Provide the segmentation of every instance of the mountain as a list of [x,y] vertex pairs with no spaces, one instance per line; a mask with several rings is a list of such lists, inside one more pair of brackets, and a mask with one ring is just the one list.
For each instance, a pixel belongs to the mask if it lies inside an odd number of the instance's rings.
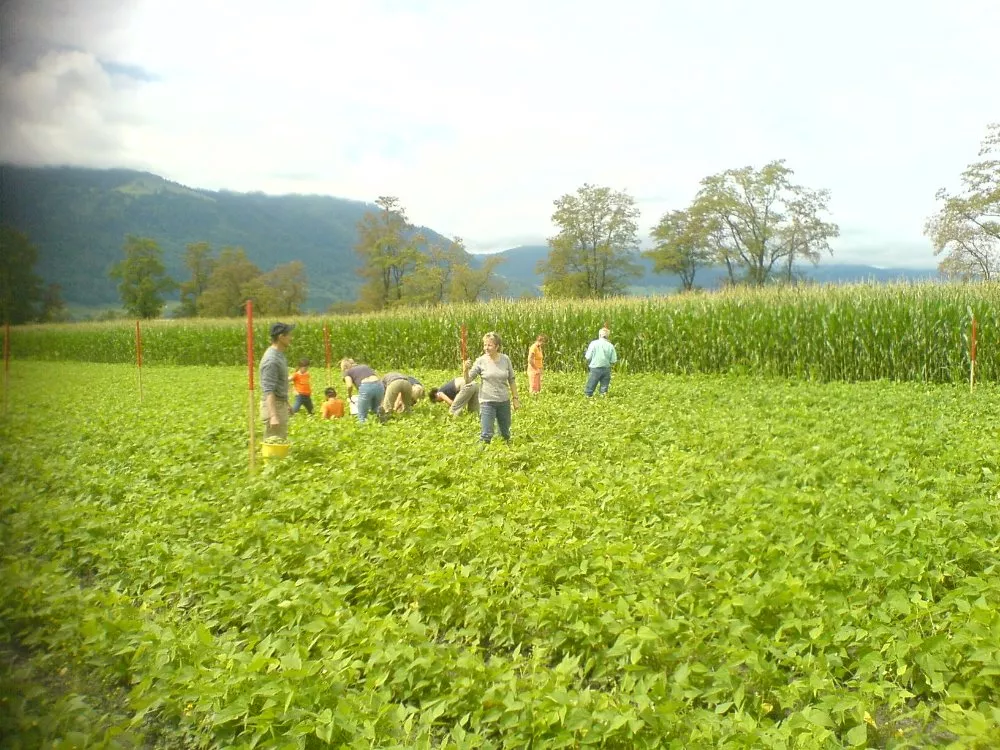
[[[84,306],[118,306],[119,299],[115,283],[108,279],[108,269],[122,258],[122,248],[126,234],[153,237],[162,249],[168,274],[181,282],[189,277],[182,260],[186,244],[206,240],[217,250],[224,246],[241,246],[262,271],[295,259],[304,263],[309,284],[308,310],[323,310],[335,301],[354,299],[361,282],[356,273],[356,223],[374,204],[320,195],[273,195],[192,189],[145,172],[121,169],[103,170],[63,167],[36,168],[0,165],[0,221],[26,232],[39,251],[38,273],[46,283],[60,283],[67,303]],[[420,228],[430,241],[447,241],[433,230]]]
[[[884,268],[867,265],[823,262],[816,266],[797,267],[806,277],[818,283],[850,283],[872,281],[883,283],[902,280],[913,281],[937,279],[939,275],[935,269],[917,268]],[[528,245],[502,251],[498,254],[506,259],[498,269],[508,281],[511,295],[540,294],[541,277],[535,272],[536,264],[547,256],[548,246]],[[654,273],[652,260],[640,257],[636,260],[643,269],[643,276],[632,280],[629,292],[636,295],[665,294],[678,290],[682,284],[678,275]],[[695,285],[707,289],[716,289],[722,287],[727,275],[724,267],[699,268],[695,277]]]

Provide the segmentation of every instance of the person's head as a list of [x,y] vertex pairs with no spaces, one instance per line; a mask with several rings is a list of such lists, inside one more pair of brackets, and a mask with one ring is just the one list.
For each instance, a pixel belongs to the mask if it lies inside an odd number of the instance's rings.
[[428,395],[429,400],[432,404],[438,400],[438,388],[433,387],[429,390]]
[[608,328],[602,327],[598,334],[600,339],[608,339],[610,334],[610,330]]
[[412,385],[412,396],[415,402],[419,400],[424,397],[424,389],[423,385],[419,384]]
[[299,360],[298,365],[299,369],[304,371],[307,370],[310,365],[310,360],[307,358],[303,358]]
[[272,345],[279,349],[284,350],[289,346],[292,340],[292,332],[295,328],[295,324],[289,324],[281,322],[276,322],[270,326],[270,337]]
[[544,334],[539,334],[536,338],[536,344],[543,345],[547,343],[548,337]]
[[331,387],[327,387],[324,392],[326,399],[335,399],[337,396],[337,392],[335,388]]
[[355,366],[355,361],[350,358],[345,358],[340,361],[340,368],[342,373],[346,371]]
[[492,331],[485,334],[483,338],[483,349],[485,353],[491,356],[501,351],[502,342],[499,334]]

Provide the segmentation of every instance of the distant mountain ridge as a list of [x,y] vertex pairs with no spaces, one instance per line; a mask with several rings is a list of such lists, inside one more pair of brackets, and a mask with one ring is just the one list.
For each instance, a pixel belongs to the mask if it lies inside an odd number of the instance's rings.
[[[106,276],[111,266],[120,260],[126,234],[153,237],[162,248],[167,272],[179,282],[189,277],[182,260],[185,247],[191,242],[207,241],[217,250],[224,246],[241,246],[263,272],[293,259],[304,262],[309,284],[308,309],[323,310],[336,300],[355,300],[361,281],[356,272],[356,224],[367,211],[377,208],[371,203],[327,196],[307,195],[270,196],[263,194],[193,189],[148,173],[122,169],[98,170],[68,167],[38,168],[0,165],[0,221],[26,232],[39,251],[38,273],[46,282],[60,283],[68,303],[90,306],[118,306],[117,286]],[[417,227],[432,242],[446,242],[445,238],[426,227]]]
[[[118,307],[119,300],[115,284],[106,276],[111,266],[120,260],[126,234],[154,237],[162,248],[168,273],[180,282],[189,277],[182,260],[185,247],[191,242],[207,241],[217,250],[225,246],[241,246],[263,272],[293,259],[304,262],[309,286],[308,311],[324,310],[334,302],[355,300],[361,284],[355,250],[357,221],[375,204],[357,200],[315,195],[272,195],[194,189],[142,171],[119,169],[100,170],[71,167],[25,167],[0,164],[0,221],[26,232],[39,251],[38,273],[46,283],[59,283],[68,304],[92,307]],[[541,281],[535,269],[549,250],[545,245],[526,245],[499,252],[505,261],[497,270],[508,281],[508,296],[538,295]],[[891,269],[824,262],[805,269],[807,277],[822,282],[936,278],[932,269]],[[677,276],[653,274],[651,261],[638,258],[646,273],[631,283],[632,294],[666,294],[681,286]],[[720,267],[699,270],[694,283],[704,288],[718,288],[726,275]],[[432,242],[447,242],[446,238],[425,226],[417,228]],[[471,261],[477,266],[484,256],[472,254]]]

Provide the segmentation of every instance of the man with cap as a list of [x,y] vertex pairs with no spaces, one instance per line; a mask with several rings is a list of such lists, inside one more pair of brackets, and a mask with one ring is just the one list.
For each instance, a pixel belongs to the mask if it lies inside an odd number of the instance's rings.
[[589,367],[589,375],[584,391],[586,397],[591,397],[599,384],[600,386],[600,395],[606,395],[609,388],[611,373],[611,366],[617,362],[617,354],[614,345],[608,340],[610,333],[609,328],[601,327],[597,339],[591,341],[584,355]]
[[291,343],[294,324],[275,322],[270,329],[271,344],[260,361],[259,376],[262,392],[261,410],[265,425],[264,439],[275,438],[287,439],[288,420],[290,412],[288,378],[288,365],[285,353]]

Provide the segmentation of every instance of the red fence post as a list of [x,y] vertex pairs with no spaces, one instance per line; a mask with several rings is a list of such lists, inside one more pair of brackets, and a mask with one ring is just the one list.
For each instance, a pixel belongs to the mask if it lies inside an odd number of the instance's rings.
[[248,299],[246,303],[247,321],[247,337],[248,391],[248,409],[249,453],[249,471],[252,475],[255,470],[256,449],[255,442],[255,401],[254,378],[254,353],[253,330],[253,307],[252,300]]

